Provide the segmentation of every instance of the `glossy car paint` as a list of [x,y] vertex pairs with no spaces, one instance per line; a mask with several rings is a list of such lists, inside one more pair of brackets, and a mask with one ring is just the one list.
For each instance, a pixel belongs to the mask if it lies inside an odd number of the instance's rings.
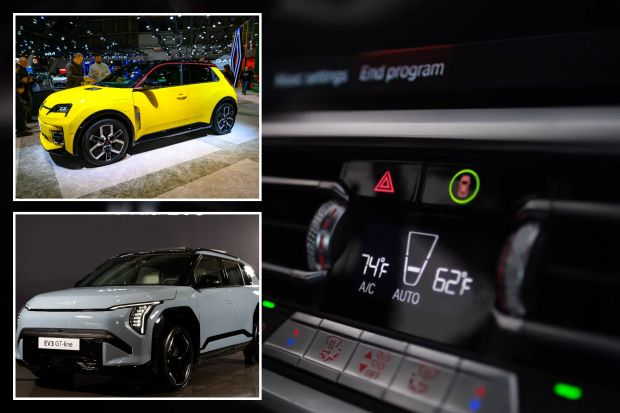
[[[236,103],[236,93],[217,68],[211,67],[218,79],[217,81],[176,86],[147,89],[141,89],[139,81],[134,88],[120,88],[97,85],[89,85],[62,90],[49,95],[39,109],[39,122],[41,126],[40,141],[45,150],[64,149],[71,154],[75,154],[78,149],[76,135],[81,125],[92,116],[106,112],[120,116],[128,122],[135,141],[148,134],[196,123],[210,124],[213,111],[221,99],[232,98]],[[73,104],[68,114],[50,112],[46,108],[51,108],[58,104]],[[64,130],[64,144],[54,144],[52,132]],[[155,67],[169,64],[164,63]],[[183,63],[187,65],[194,63]]]
[[[143,365],[151,361],[151,352],[153,329],[165,309],[189,307],[197,317],[200,324],[200,345],[202,353],[233,345],[246,343],[253,339],[242,332],[219,339],[210,341],[206,347],[202,348],[208,338],[236,331],[252,332],[254,312],[258,305],[259,291],[259,280],[254,275],[251,285],[240,286],[196,289],[190,286],[163,286],[159,285],[147,286],[81,287],[62,290],[38,295],[29,300],[20,315],[16,333],[17,338],[16,359],[23,360],[23,339],[19,339],[22,330],[28,328],[37,329],[41,328],[99,330],[109,331],[132,347],[132,354],[128,354],[110,343],[103,343],[103,366]],[[128,317],[132,308],[109,309],[115,306],[146,302],[163,301],[152,309],[148,316],[144,335],[139,334],[129,326]],[[229,256],[210,252],[206,255],[231,260]],[[241,260],[234,260],[243,266],[248,264]]]

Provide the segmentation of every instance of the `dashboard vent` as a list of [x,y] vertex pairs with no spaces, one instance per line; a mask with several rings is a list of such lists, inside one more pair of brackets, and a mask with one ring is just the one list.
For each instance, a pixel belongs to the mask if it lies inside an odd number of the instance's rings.
[[499,266],[499,283],[501,292],[498,303],[503,312],[525,321],[576,332],[612,338],[620,340],[620,324],[617,317],[620,306],[620,253],[618,240],[620,236],[620,206],[607,204],[534,200],[529,202],[520,213],[521,227],[507,242]]

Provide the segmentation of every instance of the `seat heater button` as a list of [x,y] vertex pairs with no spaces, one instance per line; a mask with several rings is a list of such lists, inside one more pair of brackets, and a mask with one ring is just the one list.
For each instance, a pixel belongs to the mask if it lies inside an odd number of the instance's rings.
[[425,361],[408,357],[404,359],[396,376],[385,395],[384,399],[389,402],[405,409],[422,413],[430,413],[436,411],[440,406],[446,394],[455,375],[454,371]]

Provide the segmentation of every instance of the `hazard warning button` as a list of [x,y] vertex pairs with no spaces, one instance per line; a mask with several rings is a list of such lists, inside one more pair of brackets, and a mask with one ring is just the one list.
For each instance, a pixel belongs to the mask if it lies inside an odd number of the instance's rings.
[[345,164],[341,174],[341,178],[351,193],[365,197],[376,197],[398,199],[405,201],[413,201],[415,196],[422,169],[422,164],[398,162],[370,161],[352,161]]

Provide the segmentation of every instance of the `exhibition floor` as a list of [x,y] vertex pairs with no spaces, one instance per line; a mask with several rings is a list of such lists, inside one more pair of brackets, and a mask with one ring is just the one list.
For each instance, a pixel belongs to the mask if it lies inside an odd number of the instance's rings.
[[234,354],[210,360],[203,361],[194,367],[190,384],[181,391],[171,392],[161,392],[153,385],[147,382],[123,380],[100,376],[76,375],[72,385],[53,387],[38,380],[27,368],[16,365],[16,397],[259,397],[259,365],[245,366],[242,351]]
[[16,198],[24,199],[61,198],[258,198],[260,181],[259,152],[259,96],[255,94],[243,95],[238,91],[239,106],[235,125],[231,133],[226,135],[208,135],[203,131],[142,143],[129,150],[126,158],[114,164],[102,167],[91,167],[77,157],[50,155],[40,146],[37,122],[28,124],[33,132],[30,136],[16,138]]

